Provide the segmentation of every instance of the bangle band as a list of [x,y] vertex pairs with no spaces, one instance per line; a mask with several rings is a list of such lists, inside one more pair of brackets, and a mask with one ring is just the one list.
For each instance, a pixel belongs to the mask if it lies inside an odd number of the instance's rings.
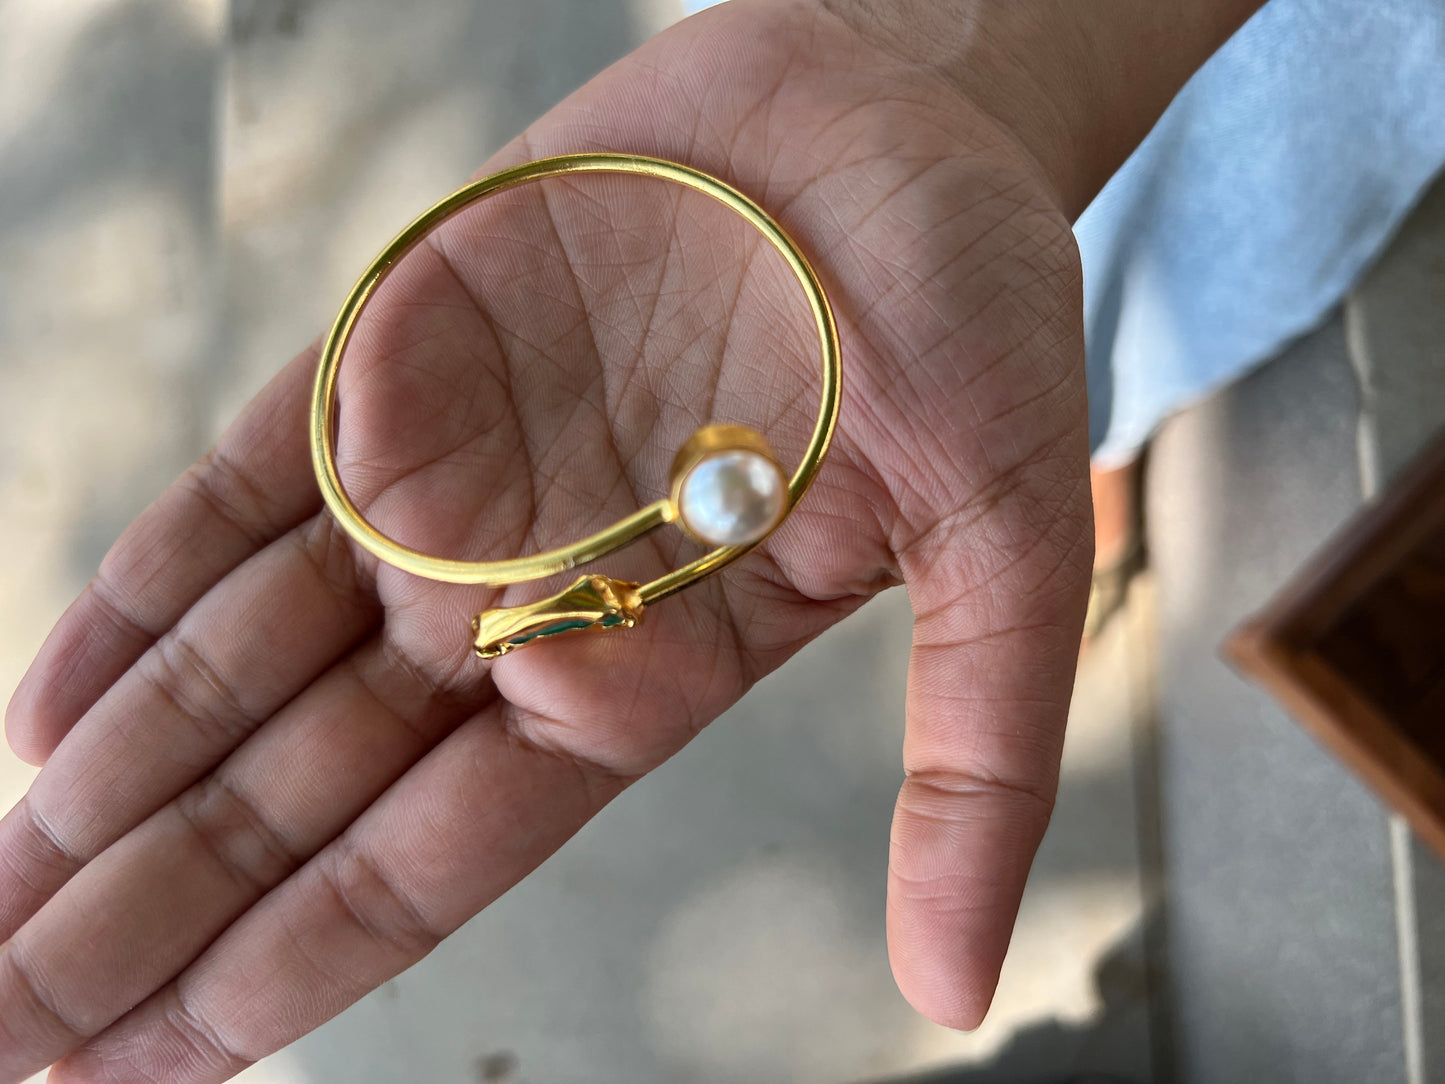
[[[355,542],[384,562],[421,577],[451,583],[499,586],[544,578],[596,560],[671,522],[715,549],[647,584],[635,584],[597,575],[583,576],[558,595],[523,606],[486,610],[472,621],[473,648],[482,658],[494,658],[524,644],[560,633],[636,625],[645,607],[698,582],[745,554],[775,530],[809,488],[829,447],[836,426],[841,398],[841,363],[836,324],[826,294],[805,257],[776,221],[745,195],[712,176],[680,164],[633,154],[585,153],[536,160],[475,181],[442,200],[408,225],[373,261],[350,292],[324,343],[314,387],[309,423],[313,464],[324,501],[337,522]],[[805,452],[790,478],[786,478],[763,436],[737,425],[705,425],[684,444],[672,465],[670,493],[597,533],[567,545],[527,556],[493,561],[466,561],[433,556],[405,546],[374,528],[352,503],[340,479],[336,459],[336,384],[341,360],[362,310],[397,263],[435,227],[471,204],[502,191],[548,178],[578,173],[625,173],[671,181],[712,197],[750,222],[783,257],[800,285],[815,321],[821,349],[821,399],[817,420]]]

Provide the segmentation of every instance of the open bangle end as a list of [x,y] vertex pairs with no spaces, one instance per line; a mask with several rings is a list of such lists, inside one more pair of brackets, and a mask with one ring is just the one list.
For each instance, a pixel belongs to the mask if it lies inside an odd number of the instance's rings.
[[631,628],[641,621],[644,607],[639,592],[639,585],[599,575],[588,575],[580,578],[560,594],[521,606],[486,610],[472,620],[474,652],[483,659],[494,659],[516,648],[540,639],[560,634],[622,627]]

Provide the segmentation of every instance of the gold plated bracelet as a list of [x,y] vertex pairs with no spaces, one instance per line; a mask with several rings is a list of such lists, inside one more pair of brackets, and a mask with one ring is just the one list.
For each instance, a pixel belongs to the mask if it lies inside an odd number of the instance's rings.
[[[836,324],[826,294],[805,257],[776,221],[745,195],[712,176],[677,163],[634,154],[586,153],[541,159],[499,172],[459,189],[414,220],[374,260],[350,292],[324,344],[315,381],[309,421],[313,464],[326,506],[349,536],[380,560],[415,575],[443,582],[499,586],[545,578],[606,556],[665,524],[675,523],[693,538],[717,548],[647,584],[636,584],[593,574],[581,577],[558,595],[525,605],[484,611],[472,621],[473,648],[481,658],[494,658],[524,644],[565,632],[635,626],[646,607],[709,576],[749,551],[777,528],[809,488],[832,441],[841,402],[841,363]],[[345,493],[336,462],[336,390],[339,365],[362,310],[397,263],[435,227],[476,201],[521,185],[563,175],[598,172],[635,174],[684,185],[717,200],[750,222],[783,257],[799,283],[814,317],[821,348],[821,404],[808,446],[789,479],[761,433],[726,423],[703,426],[683,445],[672,465],[670,493],[605,529],[573,543],[528,556],[492,561],[466,561],[432,556],[396,542],[367,521]]]

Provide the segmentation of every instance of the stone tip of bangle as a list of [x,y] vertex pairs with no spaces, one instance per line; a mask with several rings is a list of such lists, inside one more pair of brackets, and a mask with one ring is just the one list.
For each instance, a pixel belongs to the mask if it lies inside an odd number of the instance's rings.
[[580,578],[559,594],[521,606],[488,610],[476,616],[472,622],[474,652],[483,659],[494,659],[532,641],[565,633],[621,627],[633,627],[641,621],[644,607],[638,593],[638,584],[589,574]]
[[690,535],[712,546],[743,546],[755,544],[774,530],[788,510],[788,479],[764,437],[750,428],[729,424],[712,424],[699,429],[682,447],[673,461],[671,494],[679,525]]

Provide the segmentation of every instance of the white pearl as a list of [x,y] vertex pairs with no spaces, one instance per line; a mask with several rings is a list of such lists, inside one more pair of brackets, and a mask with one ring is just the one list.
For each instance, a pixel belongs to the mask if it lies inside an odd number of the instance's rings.
[[784,512],[787,495],[787,483],[778,466],[765,456],[753,451],[737,449],[708,455],[689,471],[680,488],[678,506],[684,525],[694,534],[708,543],[719,546],[747,545],[762,538],[778,523]]

